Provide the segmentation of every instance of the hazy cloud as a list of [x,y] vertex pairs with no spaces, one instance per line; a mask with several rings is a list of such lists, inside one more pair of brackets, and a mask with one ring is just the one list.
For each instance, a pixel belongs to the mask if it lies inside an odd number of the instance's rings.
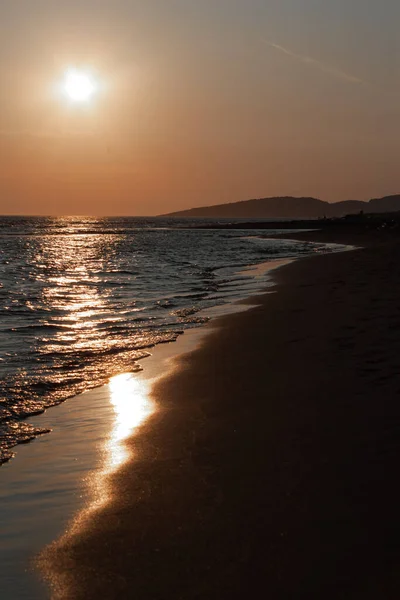
[[305,64],[310,65],[324,72],[344,81],[355,84],[362,84],[366,83],[362,79],[333,66],[325,63],[317,59],[304,55],[296,53],[287,48],[265,39],[263,40],[266,44],[277,51]]

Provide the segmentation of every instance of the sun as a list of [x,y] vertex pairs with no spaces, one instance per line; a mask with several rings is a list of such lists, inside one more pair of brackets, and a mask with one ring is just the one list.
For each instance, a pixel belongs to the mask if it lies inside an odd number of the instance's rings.
[[65,73],[64,86],[64,91],[70,100],[77,103],[84,103],[90,101],[95,93],[97,87],[94,78],[87,72],[76,69],[70,69]]

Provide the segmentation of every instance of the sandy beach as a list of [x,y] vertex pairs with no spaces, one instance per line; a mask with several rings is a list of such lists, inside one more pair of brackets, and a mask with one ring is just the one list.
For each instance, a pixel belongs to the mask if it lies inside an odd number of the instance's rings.
[[[152,412],[153,404],[149,394],[152,384],[171,370],[177,355],[187,353],[199,345],[209,328],[190,330],[175,343],[157,345],[146,360],[144,370],[115,377],[107,384],[78,395],[34,418],[35,423],[45,429],[50,429],[52,434],[40,436],[33,444],[20,445],[13,460],[3,465],[0,471],[0,501],[2,509],[0,515],[0,575],[2,600],[41,600],[50,596],[47,587],[35,568],[35,556],[46,546],[72,527],[79,527],[80,519],[87,517],[87,513],[108,501],[109,489],[106,481],[108,473],[117,469],[126,456],[125,441]],[[225,311],[239,309],[226,304]]]
[[157,410],[127,442],[132,458],[108,477],[109,502],[84,517],[73,530],[48,548],[39,559],[40,568],[51,583],[53,599],[124,598],[150,599],[239,598],[255,595],[274,599],[293,598],[378,598],[393,599],[399,596],[398,488],[399,418],[399,270],[400,245],[390,238],[350,252],[305,258],[275,272],[276,292],[257,298],[258,306],[248,311],[220,318],[199,349],[183,355],[172,373],[158,382],[151,392]]
[[[106,480],[109,472],[115,470],[126,458],[125,440],[149,417],[155,407],[149,393],[156,380],[170,372],[176,357],[195,349],[213,325],[212,321],[207,327],[190,329],[174,343],[157,345],[143,362],[143,370],[112,377],[108,383],[85,392],[31,419],[34,425],[52,433],[37,438],[33,444],[21,444],[16,449],[16,457],[0,469],[0,501],[2,508],[0,515],[0,564],[1,598],[5,600],[23,599],[38,600],[48,597],[45,584],[38,578],[34,568],[34,557],[46,546],[87,517],[88,512],[108,501],[109,490]],[[244,293],[265,293],[266,286],[272,285],[269,273],[289,261],[273,260],[240,270],[237,275],[247,278]],[[227,303],[203,311],[203,315],[212,318],[249,309],[249,304]]]
[[400,600],[400,266],[400,0],[373,1],[283,0],[113,0],[12,0],[0,3],[0,600],[391,600]]

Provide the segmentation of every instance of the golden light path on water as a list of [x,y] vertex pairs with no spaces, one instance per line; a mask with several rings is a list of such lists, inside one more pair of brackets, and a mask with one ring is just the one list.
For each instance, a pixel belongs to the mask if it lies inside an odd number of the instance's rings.
[[[78,353],[113,350],[115,344],[96,327],[98,321],[107,317],[110,322],[107,310],[108,292],[100,292],[101,280],[97,273],[107,270],[114,236],[90,234],[82,235],[67,230],[62,219],[58,219],[63,234],[45,237],[40,252],[35,258],[39,267],[47,261],[63,273],[45,278],[46,273],[40,274],[45,283],[42,291],[44,302],[53,312],[51,323],[62,324],[62,328],[46,341],[43,352],[54,352],[62,357],[66,343]],[[151,385],[155,381],[147,378],[141,373],[122,373],[110,378],[108,383],[88,393],[96,394],[100,401],[96,409],[100,428],[109,426],[108,431],[98,445],[98,467],[84,480],[87,497],[86,506],[76,515],[66,535],[76,531],[91,512],[100,509],[109,501],[112,491],[108,477],[130,458],[131,452],[126,443],[128,439],[146,420],[155,410],[155,404],[150,398]],[[96,364],[92,369],[86,364],[86,378],[92,385],[100,381],[102,369]]]

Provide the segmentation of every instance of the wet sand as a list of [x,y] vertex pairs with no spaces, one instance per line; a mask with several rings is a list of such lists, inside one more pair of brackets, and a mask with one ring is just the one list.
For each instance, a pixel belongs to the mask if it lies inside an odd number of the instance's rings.
[[[47,597],[46,587],[39,581],[31,560],[46,546],[72,527],[77,527],[93,508],[107,501],[109,491],[106,482],[108,472],[117,468],[126,458],[124,442],[152,412],[153,404],[148,392],[155,381],[169,372],[176,357],[195,349],[210,329],[211,325],[189,330],[174,343],[157,345],[143,362],[143,371],[113,377],[110,383],[76,396],[32,419],[38,427],[51,430],[51,435],[41,436],[32,444],[17,446],[15,459],[0,468],[0,562],[1,600],[27,599],[38,600]],[[241,275],[249,277],[247,292],[258,293],[270,284],[268,273],[287,262],[275,260],[242,270]],[[248,310],[249,306],[229,303],[203,311],[203,315],[213,318],[242,310]]]
[[108,478],[110,502],[81,521],[78,527],[47,550],[41,558],[41,566],[53,585],[53,598],[77,599],[99,598],[178,599],[265,597],[272,599],[392,599],[400,597],[399,500],[398,471],[400,439],[400,269],[400,244],[390,239],[353,252],[311,257],[283,267],[274,274],[278,285],[276,293],[257,298],[259,306],[249,311],[221,318],[200,348],[181,357],[173,373],[155,385],[152,396],[158,409],[128,442],[133,458]]
[[102,468],[104,440],[109,436],[114,416],[107,392],[107,385],[80,395],[34,418],[41,427],[52,430],[51,434],[39,437],[34,443],[18,446],[15,458],[0,468],[0,600],[42,600],[47,597],[47,590],[38,578],[31,565],[32,559],[44,546],[50,543],[64,531],[76,512],[84,507],[89,497],[88,474],[95,473]]
[[[107,473],[116,469],[125,456],[124,441],[152,411],[152,403],[148,393],[152,383],[170,370],[177,354],[188,352],[198,346],[207,328],[191,329],[175,343],[158,345],[152,351],[152,355],[144,360],[144,371],[114,377],[110,383],[78,395],[34,418],[36,424],[45,429],[51,429],[51,434],[39,437],[33,443],[17,446],[15,458],[0,468],[0,562],[1,600],[42,600],[49,597],[48,589],[34,568],[34,558],[43,548],[62,535],[73,526],[79,526],[77,519],[85,518],[92,507],[107,502],[109,490],[105,484]],[[115,394],[115,384],[122,379],[122,393]]]

